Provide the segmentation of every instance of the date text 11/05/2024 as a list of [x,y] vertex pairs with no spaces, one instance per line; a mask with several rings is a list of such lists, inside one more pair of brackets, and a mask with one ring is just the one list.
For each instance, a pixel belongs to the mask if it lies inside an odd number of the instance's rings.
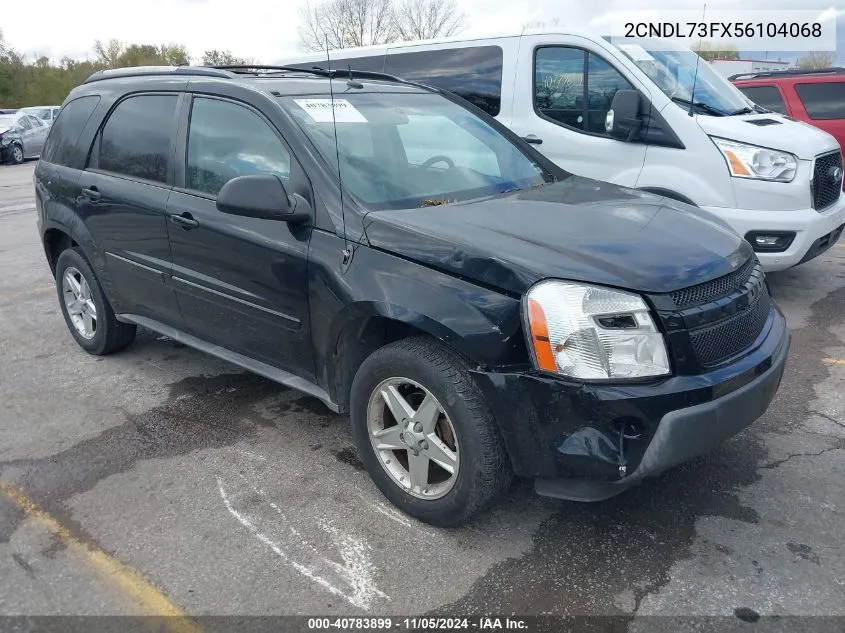
[[472,618],[466,617],[405,617],[401,618],[381,617],[360,617],[308,618],[307,624],[308,630],[399,630],[403,631],[458,630],[516,630],[527,631],[529,627],[527,621],[522,618],[481,616]]

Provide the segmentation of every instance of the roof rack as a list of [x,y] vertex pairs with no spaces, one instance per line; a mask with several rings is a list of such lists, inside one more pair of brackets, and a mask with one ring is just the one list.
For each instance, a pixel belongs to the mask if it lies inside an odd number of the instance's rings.
[[207,76],[225,78],[232,78],[233,74],[229,72],[211,67],[179,66],[140,66],[133,67],[109,69],[98,71],[89,76],[84,83],[90,83],[107,79],[153,75],[182,75]]
[[328,78],[347,77],[366,79],[381,80],[402,83],[412,83],[390,74],[373,71],[351,69],[334,69],[330,70],[317,66],[305,67],[285,65],[280,66],[266,65],[217,65],[210,67],[219,70],[224,70],[240,74],[253,74],[257,76],[270,76],[280,73],[289,72],[306,73]]
[[759,78],[764,77],[787,77],[809,75],[832,75],[845,74],[845,68],[841,67],[831,67],[820,69],[798,69],[778,71],[766,71],[746,73],[740,73],[727,77],[730,81]]

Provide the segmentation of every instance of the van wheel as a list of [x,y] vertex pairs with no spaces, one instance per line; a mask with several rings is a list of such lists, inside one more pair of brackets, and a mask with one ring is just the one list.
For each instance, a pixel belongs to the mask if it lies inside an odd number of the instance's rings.
[[9,162],[16,165],[24,163],[24,153],[22,147],[18,144],[14,144],[11,148],[9,155]]
[[118,322],[92,269],[78,248],[71,248],[62,252],[58,258],[56,266],[56,280],[60,306],[68,328],[78,344],[89,353],[96,355],[105,355],[125,348],[135,339],[136,325]]
[[353,381],[350,400],[352,431],[359,454],[374,482],[390,501],[408,514],[433,525],[444,526],[461,523],[499,495],[513,481],[510,464],[493,416],[462,358],[438,342],[425,337],[416,337],[395,342],[377,350],[362,363]]

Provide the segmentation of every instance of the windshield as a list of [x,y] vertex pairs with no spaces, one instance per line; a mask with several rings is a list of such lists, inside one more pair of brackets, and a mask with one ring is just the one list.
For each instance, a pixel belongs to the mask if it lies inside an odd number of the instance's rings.
[[283,107],[293,116],[327,161],[336,169],[338,153],[343,186],[368,208],[377,209],[421,207],[468,199],[536,186],[555,180],[555,175],[546,171],[504,136],[477,116],[440,95],[428,93],[345,93],[333,99],[338,140],[336,149],[331,100],[324,95],[287,97],[280,98]]
[[25,108],[21,110],[33,116],[37,117],[41,119],[50,119],[50,108]]
[[[661,42],[657,47],[653,40],[630,40],[615,45],[646,74],[650,77],[661,90],[681,107],[688,106],[690,101],[700,104],[697,112],[716,116],[745,113],[751,111],[751,104],[732,84],[716,72],[714,68],[691,50],[679,47],[666,51],[667,42]],[[699,61],[696,79],[696,65]],[[695,84],[695,93],[693,96],[693,84]]]

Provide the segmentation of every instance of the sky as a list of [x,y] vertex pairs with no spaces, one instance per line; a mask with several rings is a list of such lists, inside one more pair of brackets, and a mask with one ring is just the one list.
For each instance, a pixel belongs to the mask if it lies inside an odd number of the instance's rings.
[[[65,56],[81,59],[93,57],[94,40],[116,38],[125,42],[154,43],[176,42],[184,44],[197,61],[207,49],[228,49],[238,56],[256,59],[265,63],[278,62],[301,53],[297,31],[300,9],[306,0],[122,0],[39,0],[37,12],[30,12],[28,19],[15,19],[15,15],[27,8],[17,3],[3,11],[0,26],[8,46],[30,56],[46,56],[56,61]],[[623,0],[455,0],[467,17],[467,26],[461,35],[474,36],[517,31],[525,22],[558,20],[560,26],[601,30],[611,13],[635,9],[702,9],[703,0],[652,0],[640,3]],[[845,58],[845,0],[770,0],[763,2],[748,0],[707,0],[707,9],[804,9],[834,10],[839,16],[839,58]]]

